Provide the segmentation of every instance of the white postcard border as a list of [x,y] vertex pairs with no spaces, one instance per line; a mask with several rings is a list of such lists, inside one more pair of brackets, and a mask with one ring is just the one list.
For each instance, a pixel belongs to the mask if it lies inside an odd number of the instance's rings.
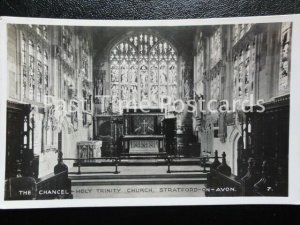
[[[206,19],[170,20],[82,20],[60,19],[25,18],[5,17],[0,17],[0,69],[1,73],[0,78],[0,96],[0,116],[1,120],[0,127],[0,146],[2,146],[0,158],[0,208],[46,208],[69,207],[95,207],[106,206],[110,207],[115,206],[151,206],[190,205],[221,205],[244,204],[300,204],[300,126],[300,88],[296,86],[300,85],[300,15],[278,15],[276,16],[245,17]],[[185,26],[235,24],[248,23],[271,23],[274,22],[293,22],[292,49],[291,65],[290,116],[289,155],[289,197],[181,197],[171,198],[167,197],[159,198],[126,198],[100,199],[80,199],[58,200],[9,201],[4,201],[5,154],[6,130],[6,124],[7,76],[7,35],[6,24],[12,23],[21,24],[67,25],[72,26],[95,26],[99,27],[118,26],[122,27],[129,26]]]

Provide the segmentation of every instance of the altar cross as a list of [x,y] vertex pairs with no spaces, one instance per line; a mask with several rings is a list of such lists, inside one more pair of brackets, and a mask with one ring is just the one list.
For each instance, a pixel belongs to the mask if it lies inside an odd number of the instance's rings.
[[148,123],[144,120],[143,121],[141,124],[143,127],[143,134],[146,134],[146,131]]

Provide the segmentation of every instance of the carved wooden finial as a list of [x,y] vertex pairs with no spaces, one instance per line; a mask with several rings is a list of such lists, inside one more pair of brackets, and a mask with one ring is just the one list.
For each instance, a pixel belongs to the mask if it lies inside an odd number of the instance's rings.
[[21,161],[19,160],[17,160],[16,163],[17,164],[16,175],[17,178],[21,178],[22,176],[21,171],[22,173],[21,168]]
[[54,168],[54,174],[57,174],[63,171],[68,171],[68,166],[64,164],[63,159],[63,154],[60,150],[58,153],[58,162],[56,166]]
[[219,158],[218,155],[218,150],[215,150],[214,162],[211,164],[211,167],[215,169],[219,166],[220,166],[221,163],[220,162],[218,158]]
[[228,176],[231,175],[231,168],[227,165],[226,160],[226,154],[224,151],[222,154],[222,162],[220,166],[218,167],[217,168],[218,171]]

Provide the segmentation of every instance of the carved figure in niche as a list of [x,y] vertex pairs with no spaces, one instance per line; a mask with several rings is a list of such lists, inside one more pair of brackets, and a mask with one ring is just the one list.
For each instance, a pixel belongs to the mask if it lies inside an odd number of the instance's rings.
[[119,97],[113,97],[112,100],[112,111],[114,112],[118,112],[119,110]]
[[281,72],[282,76],[283,77],[284,77],[288,75],[288,64],[289,64],[287,60],[285,61],[283,61],[282,66],[282,74]]
[[132,100],[133,98],[133,86],[130,86],[129,89],[129,100]]
[[169,69],[169,82],[172,83],[176,83],[176,69],[175,65],[171,65]]
[[130,82],[132,83],[136,83],[137,81],[137,76],[136,72],[137,74],[136,65],[135,67],[134,65],[130,67],[129,78]]
[[166,65],[161,65],[160,70],[161,71],[160,76],[160,83],[167,83],[167,78]]
[[111,68],[111,78],[112,82],[118,82],[119,80],[119,74],[118,71],[119,73],[118,68],[116,65],[112,65]]
[[123,82],[127,82],[127,69],[125,65],[121,65],[121,81]]
[[137,86],[134,86],[132,90],[133,95],[133,99],[137,99]]
[[152,86],[150,92],[151,103],[154,105],[157,105],[158,101],[158,86],[154,85],[156,86]]
[[284,59],[288,59],[289,47],[289,43],[287,42],[285,42],[282,49],[282,58]]
[[238,88],[239,97],[242,96],[242,90],[240,85]]
[[148,98],[148,94],[146,89],[142,89],[141,92],[141,98],[142,102],[143,100],[147,100]]
[[103,81],[100,79],[96,81],[96,95],[103,95]]
[[287,60],[282,62],[281,70],[280,79],[279,77],[280,85],[280,89],[283,90],[288,88],[288,64],[289,64]]
[[152,65],[150,72],[151,82],[153,83],[157,83],[158,79],[157,67],[153,66]]
[[170,86],[170,95],[172,99],[173,102],[176,98],[176,92],[177,94],[176,86]]
[[167,95],[167,90],[166,86],[161,86],[160,89],[160,93],[162,96],[163,97]]
[[122,100],[127,99],[128,95],[128,87],[123,85],[121,89],[121,99],[124,99]]
[[[129,92],[130,101],[131,99],[134,103],[135,105],[137,102],[137,96],[138,98],[137,94],[138,95],[137,91],[137,87],[135,86],[131,86]],[[133,105],[132,103],[131,105]]]
[[147,70],[147,66],[143,65],[142,67],[141,65],[140,73],[141,85],[143,88],[146,84],[146,79],[148,75]]
[[283,43],[282,52],[282,66],[281,71],[282,69],[281,76],[284,77],[288,75],[288,56],[289,44],[286,39],[287,39],[287,35],[285,35],[283,41],[284,45]]
[[111,93],[112,97],[118,96],[119,94],[117,85],[112,85]]
[[104,110],[105,112],[109,112],[109,109],[111,112],[111,106],[110,99],[106,98],[103,98],[102,103],[103,101],[104,106]]

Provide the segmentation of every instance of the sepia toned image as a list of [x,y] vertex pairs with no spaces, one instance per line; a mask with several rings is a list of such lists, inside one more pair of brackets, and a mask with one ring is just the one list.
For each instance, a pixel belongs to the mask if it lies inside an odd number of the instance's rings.
[[35,24],[7,24],[7,85],[5,183],[4,200],[96,199],[115,198],[188,197],[239,197],[289,196],[289,132],[291,63],[293,22],[247,23],[221,25],[175,26],[67,26]]

